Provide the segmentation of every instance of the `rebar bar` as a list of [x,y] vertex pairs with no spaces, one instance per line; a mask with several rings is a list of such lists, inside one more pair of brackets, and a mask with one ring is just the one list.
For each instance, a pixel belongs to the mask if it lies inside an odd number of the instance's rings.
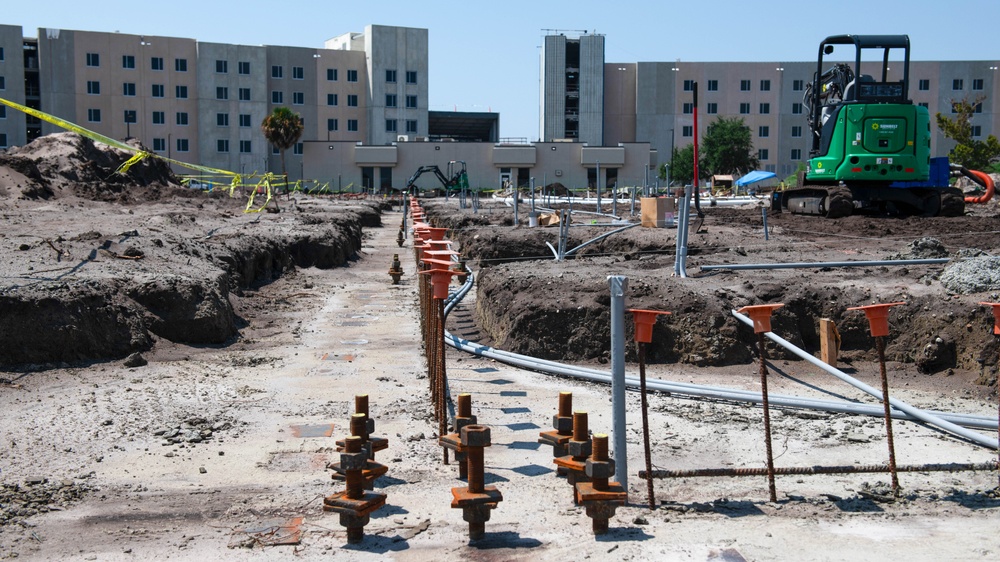
[[[725,477],[762,476],[768,474],[769,470],[765,467],[748,467],[744,468],[705,468],[699,469],[640,471],[639,476],[643,478],[649,477],[657,479],[701,477]],[[800,475],[881,473],[890,471],[887,465],[844,465],[793,467],[774,467],[774,474],[783,476]],[[997,462],[992,461],[984,463],[938,463],[911,465],[900,465],[896,467],[897,472],[964,472],[991,471],[997,469]]]
[[767,382],[767,373],[765,353],[765,341],[764,332],[758,332],[758,344],[760,356],[760,371],[762,400],[764,423],[767,464],[767,472],[770,502],[777,502],[776,494],[775,476],[772,447]]
[[887,442],[889,457],[889,468],[891,475],[891,482],[894,496],[899,496],[899,482],[896,467],[893,433],[889,399],[889,395],[885,357],[885,345],[883,336],[875,337],[880,367],[880,373],[883,397],[884,416],[885,420]]
[[[646,384],[645,361],[646,347],[644,342],[637,342],[640,379],[641,410],[643,437],[645,463],[646,473],[652,473],[650,437],[648,418],[648,408]],[[649,509],[655,509],[655,500],[653,478],[646,478]]]

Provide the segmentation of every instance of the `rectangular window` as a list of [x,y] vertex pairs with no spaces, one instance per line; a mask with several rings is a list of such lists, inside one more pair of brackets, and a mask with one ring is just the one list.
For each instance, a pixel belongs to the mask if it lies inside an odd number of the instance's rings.
[[337,81],[338,79],[338,69],[333,69],[331,68],[326,70],[327,80],[330,81]]
[[693,137],[693,126],[687,125],[686,125],[682,127],[682,137]]
[[238,74],[243,75],[250,75],[250,62],[246,61],[238,61]]
[[247,128],[251,126],[251,114],[239,114],[239,127]]
[[217,152],[224,153],[229,153],[229,139],[217,139]]
[[334,118],[327,119],[327,131],[337,131],[339,127],[338,119]]
[[417,71],[406,71],[406,84],[417,84]]
[[300,157],[303,153],[303,143],[299,142],[300,143],[295,143],[293,146],[293,155],[300,155]]
[[0,105],[0,120],[6,119],[7,117],[7,106]]
[[123,83],[123,96],[127,96],[131,97],[136,95],[136,83],[131,83],[125,82],[127,83]]
[[406,108],[411,109],[416,109],[418,106],[418,97],[415,95],[406,95]]
[[353,94],[347,96],[347,105],[350,107],[357,107],[358,105],[358,96]]
[[283,104],[283,92],[279,91],[271,91],[271,104]]
[[764,79],[760,80],[760,91],[770,91],[771,81],[768,79]]
[[228,61],[224,60],[216,60],[215,63],[216,68],[215,72],[221,74],[228,74]]
[[802,127],[800,126],[792,126],[791,131],[791,136],[794,138],[801,138],[802,134]]
[[304,80],[304,67],[292,66],[292,80]]
[[790,155],[790,160],[795,161],[801,160],[801,149],[792,149]]
[[952,103],[951,106],[951,113],[953,114],[957,114],[958,112],[958,104],[956,103]]
[[973,79],[972,82],[972,90],[976,91],[980,91],[984,89],[984,80],[982,79]]
[[769,153],[768,149],[759,149],[758,152],[758,160],[763,161],[765,161],[769,159]]
[[918,82],[918,89],[921,91],[928,91],[930,88],[930,83],[929,79],[920,79]]
[[386,83],[397,83],[397,71],[393,69],[386,69]]
[[152,123],[154,124],[161,125],[165,124],[165,112],[161,111],[152,111]]
[[794,114],[798,115],[803,113],[803,107],[802,103],[797,102],[792,104],[792,114]]
[[760,103],[759,108],[760,115],[761,114],[769,114],[770,110],[770,104],[768,103]]
[[[4,48],[2,47],[0,47],[0,61],[4,61],[5,60],[4,53]],[[6,144],[5,142],[4,144]]]
[[386,132],[393,133],[397,132],[397,120],[393,119],[385,119],[385,128]]
[[188,113],[184,112],[176,112],[176,124],[180,126],[187,126],[189,121],[188,118]]
[[803,91],[804,89],[804,81],[800,79],[796,79],[798,80],[793,80],[793,91]]
[[347,72],[347,81],[350,82],[358,82],[358,71],[356,70],[350,70],[350,68]]
[[[6,133],[0,133],[0,148],[7,148],[8,146],[7,135]],[[0,55],[2,54],[2,48],[0,48]],[[0,60],[3,60],[2,57],[1,55],[0,57]]]
[[271,78],[275,79],[279,79],[283,78],[283,67],[279,65],[272,65],[271,70]]
[[229,127],[229,113],[217,113],[217,126],[222,127]]
[[750,91],[751,89],[751,81],[749,80],[741,80],[740,85],[740,91]]
[[184,138],[178,138],[176,142],[176,150],[179,152],[189,152],[189,144],[188,139]]
[[188,86],[177,85],[175,88],[176,99],[186,99],[188,96]]
[[90,95],[100,95],[100,81],[87,81],[87,93]]
[[123,69],[135,69],[135,57],[132,55],[123,55],[122,60],[122,65]]
[[739,113],[742,114],[749,114],[750,112],[750,104],[745,102],[741,103],[740,104]]
[[272,148],[271,153],[274,155],[279,155],[280,153],[280,151],[276,146],[272,145]]
[[240,148],[240,153],[252,153],[252,144],[250,140],[241,140],[239,144]]
[[418,131],[418,120],[406,120],[406,134],[416,134]]
[[251,101],[251,92],[250,88],[239,88],[238,92],[239,96],[239,101]]
[[708,80],[707,83],[707,91],[718,91],[718,80]]
[[164,71],[164,59],[161,57],[151,57],[150,64],[151,70],[156,71]]
[[[5,82],[5,78],[4,76],[0,76],[0,91],[5,90],[6,88]],[[7,106],[2,106],[5,107]]]
[[339,101],[339,97],[338,94],[327,94],[327,105],[330,106],[337,106]]
[[982,113],[982,103],[980,102],[979,104],[978,102],[974,108],[974,113]]
[[709,114],[717,114],[718,112],[718,104],[713,102],[711,102],[706,104],[706,113]]
[[392,108],[397,107],[397,95],[393,94],[387,94],[385,99],[386,99],[385,106]]
[[86,53],[86,66],[91,67],[100,67],[100,57],[98,53]]
[[123,122],[131,124],[137,123],[137,112],[134,110],[124,110],[123,117]]
[[179,58],[175,60],[175,71],[180,72],[187,72],[187,60],[185,59]]
[[982,130],[980,125],[973,125],[971,128],[971,133],[972,137],[981,137],[982,135]]
[[292,101],[293,105],[304,105],[304,92],[293,92]]
[[769,137],[769,126],[759,126],[758,131],[758,137],[762,138],[766,138]]
[[151,84],[151,96],[155,98],[161,98],[165,97],[165,89],[164,85],[160,84]]
[[683,81],[683,90],[686,91],[693,91],[695,81],[690,79]]
[[101,109],[88,109],[88,122],[101,122]]
[[153,150],[157,152],[162,152],[166,151],[166,139],[162,138],[153,138]]
[[349,119],[347,123],[347,127],[348,131],[354,132],[358,131],[358,120],[354,119]]
[[228,91],[228,87],[217,87],[216,99],[221,100],[228,100],[229,98]]
[[957,90],[956,91],[965,89],[964,88],[964,80],[962,79],[954,79],[953,82],[953,90]]
[[683,103],[682,109],[682,113],[685,114],[693,114],[694,104],[690,102],[686,102],[688,103]]

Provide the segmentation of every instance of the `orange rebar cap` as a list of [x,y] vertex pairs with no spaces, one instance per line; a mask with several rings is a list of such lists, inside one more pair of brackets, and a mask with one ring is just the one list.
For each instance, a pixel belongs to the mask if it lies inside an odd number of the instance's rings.
[[753,322],[754,333],[763,333],[771,331],[771,316],[773,311],[785,305],[782,303],[745,306],[736,311],[747,314]]
[[425,230],[429,233],[431,240],[436,241],[445,239],[443,238],[448,229],[446,228],[439,228],[429,227]]
[[869,322],[871,335],[874,337],[888,336],[889,332],[888,320],[889,308],[894,306],[906,304],[905,302],[893,302],[895,303],[876,304],[858,307],[851,307],[846,310],[863,310]]
[[634,341],[642,343],[650,343],[652,336],[652,328],[656,321],[658,315],[667,315],[672,314],[669,312],[638,309],[629,309],[628,311],[633,313],[634,325]]
[[980,302],[978,303],[981,305],[991,306],[994,316],[994,328],[993,333],[996,335],[1000,335],[1000,303]]
[[447,299],[450,282],[452,276],[458,273],[447,269],[432,269],[419,272],[421,274],[425,274],[430,276],[433,290],[432,294],[433,298],[442,300]]

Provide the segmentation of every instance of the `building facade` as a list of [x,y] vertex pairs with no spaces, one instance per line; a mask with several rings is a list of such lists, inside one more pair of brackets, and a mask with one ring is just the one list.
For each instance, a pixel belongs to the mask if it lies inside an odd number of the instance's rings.
[[543,94],[540,115],[540,138],[545,141],[562,140],[578,141],[597,146],[604,144],[605,80],[604,35],[586,34],[578,37],[568,37],[564,35],[550,35],[545,37],[542,54],[541,79]]

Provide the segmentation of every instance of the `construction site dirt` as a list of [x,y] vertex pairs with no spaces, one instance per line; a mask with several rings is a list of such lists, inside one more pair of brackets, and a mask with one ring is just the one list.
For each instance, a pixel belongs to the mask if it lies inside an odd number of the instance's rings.
[[[72,135],[55,135],[40,143],[0,155],[0,205],[4,217],[0,339],[0,558],[89,560],[174,559],[440,559],[555,560],[592,558],[686,560],[994,559],[1000,550],[995,531],[999,505],[996,471],[900,473],[902,496],[893,499],[887,474],[778,476],[778,502],[769,502],[765,477],[657,479],[655,510],[647,507],[638,392],[627,393],[627,505],[618,508],[605,535],[593,536],[590,521],[538,436],[551,428],[561,391],[573,392],[573,410],[587,411],[593,434],[612,433],[610,390],[606,385],[523,370],[447,348],[449,394],[470,393],[477,423],[492,428],[491,446],[485,450],[485,484],[503,492],[481,539],[471,541],[460,509],[451,509],[451,489],[462,485],[455,462],[443,465],[422,348],[412,237],[396,244],[403,208],[385,199],[361,201],[300,194],[280,198],[280,213],[244,213],[246,197],[188,190],[155,162],[141,162],[123,180],[112,172],[127,156],[95,147]],[[944,274],[962,260],[997,255],[1000,212],[994,203],[972,207],[960,218],[851,217],[833,220],[769,213],[766,240],[760,202],[738,207],[703,206],[705,220],[689,237],[688,278],[673,275],[676,229],[633,228],[581,249],[573,259],[553,260],[558,228],[528,228],[529,201],[521,201],[518,227],[511,206],[484,199],[476,212],[449,198],[421,201],[433,223],[442,226],[476,276],[476,287],[449,316],[448,330],[469,340],[509,351],[606,370],[610,365],[608,274],[627,276],[627,307],[672,311],[656,323],[646,355],[649,378],[759,391],[756,338],[730,311],[748,304],[785,303],[773,317],[773,332],[812,352],[819,352],[819,318],[835,320],[841,339],[840,368],[875,386],[880,369],[865,316],[848,307],[894,301],[886,344],[891,394],[919,408],[996,417],[997,344],[991,311],[978,302],[999,300],[1000,286],[957,290]],[[650,393],[651,462],[656,469],[759,468],[765,464],[760,406]],[[771,416],[777,466],[880,465],[887,461],[882,418],[776,407]],[[340,459],[335,442],[347,436],[357,394],[368,394],[375,433],[389,442],[376,458],[389,469],[373,486],[388,497],[354,545],[335,514],[323,512],[324,498],[344,489],[327,465]],[[921,424],[894,421],[898,464],[995,462],[997,453]],[[880,403],[769,343],[770,392],[872,404]],[[951,257],[950,264],[700,271],[698,266],[733,263],[829,262]],[[590,216],[573,220],[569,249],[610,230]],[[394,254],[400,254],[403,276],[394,286],[387,273]],[[637,356],[632,342],[626,348],[627,371],[634,376]],[[618,202],[619,215],[629,219],[629,202]]]

